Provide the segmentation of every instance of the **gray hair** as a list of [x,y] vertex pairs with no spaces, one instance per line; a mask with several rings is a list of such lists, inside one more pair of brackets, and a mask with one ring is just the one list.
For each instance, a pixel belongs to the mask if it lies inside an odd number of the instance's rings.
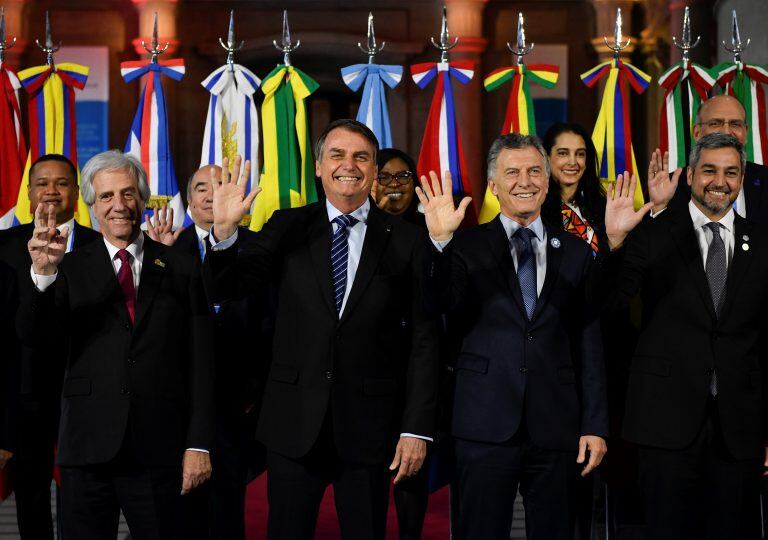
[[487,179],[492,180],[494,176],[498,157],[502,150],[510,150],[523,149],[531,147],[535,149],[542,155],[546,177],[549,178],[551,173],[549,160],[542,143],[538,136],[532,135],[525,135],[518,133],[510,133],[497,137],[492,143],[487,156]]
[[149,202],[151,194],[147,181],[147,177],[144,167],[136,157],[115,149],[100,153],[90,158],[81,171],[80,191],[84,201],[87,205],[92,206],[95,201],[95,191],[93,187],[93,181],[96,175],[103,171],[127,171],[130,176],[136,180],[141,198],[145,205]]
[[691,150],[689,157],[689,166],[692,170],[695,169],[700,159],[702,150],[726,148],[732,148],[736,150],[740,158],[741,174],[743,175],[745,172],[747,158],[744,146],[737,138],[729,134],[719,133],[711,133],[699,139]]

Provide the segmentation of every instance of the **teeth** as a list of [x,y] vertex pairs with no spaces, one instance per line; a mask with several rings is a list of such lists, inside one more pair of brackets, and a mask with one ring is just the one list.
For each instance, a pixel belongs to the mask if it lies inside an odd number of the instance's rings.
[[398,192],[395,192],[387,194],[387,196],[389,199],[398,200],[402,198],[403,194]]
[[346,182],[354,182],[358,180],[358,178],[357,177],[349,176],[340,176],[335,178],[339,181]]
[[522,193],[518,194],[515,194],[516,197],[521,198],[529,198],[533,197],[533,194],[531,193]]

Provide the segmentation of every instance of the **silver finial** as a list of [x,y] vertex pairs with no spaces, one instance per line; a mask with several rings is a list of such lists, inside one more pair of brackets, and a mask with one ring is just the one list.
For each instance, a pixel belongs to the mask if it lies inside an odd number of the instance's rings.
[[741,53],[747,49],[750,43],[751,39],[748,38],[745,44],[742,43],[739,30],[736,10],[732,10],[732,35],[731,42],[732,46],[728,47],[724,41],[722,42],[725,49],[734,54],[734,62],[739,63],[741,62]]
[[297,40],[295,44],[292,43],[289,28],[287,10],[284,10],[283,15],[283,29],[282,44],[278,45],[275,39],[272,44],[280,51],[283,52],[284,56],[283,64],[290,67],[290,53],[297,49],[301,45],[301,40]]
[[54,66],[54,61],[53,57],[54,53],[58,51],[61,45],[61,41],[57,45],[53,45],[49,12],[46,10],[46,28],[45,45],[42,45],[39,40],[35,40],[37,45],[46,55],[46,62],[48,66]]
[[379,45],[377,45],[374,29],[374,20],[373,15],[370,11],[368,17],[367,42],[367,46],[363,47],[358,41],[358,46],[362,52],[368,55],[368,63],[372,65],[375,54],[382,51],[387,42],[383,42]]
[[220,37],[218,38],[221,46],[227,53],[226,63],[230,66],[230,71],[233,70],[234,60],[234,53],[240,50],[244,45],[244,41],[242,41],[238,44],[236,44],[234,30],[234,10],[231,10],[228,31],[228,35],[226,45]]
[[435,41],[434,37],[430,38],[433,46],[441,51],[441,62],[443,63],[448,62],[448,51],[457,45],[458,41],[458,37],[454,38],[451,43],[447,21],[447,10],[444,4],[442,12],[442,19],[440,39],[439,43]]
[[524,65],[523,57],[533,51],[535,45],[533,42],[528,48],[526,45],[526,41],[524,25],[524,18],[522,13],[518,13],[517,41],[515,49],[508,43],[506,44],[508,49],[516,56],[517,65]]
[[148,48],[144,40],[141,41],[141,44],[144,49],[150,56],[150,63],[157,63],[157,57],[168,49],[169,43],[165,43],[162,48],[159,48],[158,35],[158,15],[155,11],[154,16],[153,32],[151,44],[151,48]]
[[17,38],[13,37],[8,43],[6,40],[6,28],[4,11],[4,7],[0,7],[0,63],[4,62],[5,56],[5,51],[11,48],[16,44]]
[[673,36],[672,40],[675,46],[679,48],[682,52],[683,66],[687,68],[689,61],[689,51],[697,46],[701,40],[699,35],[692,44],[691,38],[690,8],[686,6],[684,13],[683,26],[681,42],[678,42],[677,38]]
[[631,44],[631,39],[627,38],[626,42],[622,43],[623,39],[622,28],[622,23],[621,8],[617,8],[617,10],[615,26],[613,44],[609,43],[608,38],[604,36],[605,45],[614,52],[614,59],[619,61],[620,52]]

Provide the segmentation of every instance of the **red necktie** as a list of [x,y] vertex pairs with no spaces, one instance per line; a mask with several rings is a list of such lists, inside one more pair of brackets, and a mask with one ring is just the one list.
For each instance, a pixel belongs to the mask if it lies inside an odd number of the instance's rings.
[[132,323],[135,321],[135,289],[132,270],[130,264],[131,255],[124,249],[120,249],[117,253],[117,257],[121,261],[121,265],[117,275],[119,283],[123,292],[124,299],[127,310]]

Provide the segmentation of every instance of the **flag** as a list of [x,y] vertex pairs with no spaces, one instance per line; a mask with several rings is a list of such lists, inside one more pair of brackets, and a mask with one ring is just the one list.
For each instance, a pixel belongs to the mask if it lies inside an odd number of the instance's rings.
[[711,72],[726,94],[733,96],[745,107],[748,128],[746,149],[747,155],[747,160],[759,164],[765,164],[768,160],[768,138],[766,118],[766,96],[763,85],[768,83],[768,70],[763,66],[735,62],[720,64],[712,68]]
[[146,210],[147,215],[153,210],[166,205],[174,211],[174,229],[191,224],[191,220],[185,213],[180,193],[170,150],[167,109],[162,83],[161,75],[165,75],[176,81],[180,81],[184,77],[185,69],[183,59],[172,59],[155,63],[146,60],[121,62],[121,74],[126,83],[130,83],[147,74],[146,84],[141,93],[138,106],[125,147],[125,152],[133,155],[140,160],[146,171],[147,179],[151,192],[151,198]]
[[[644,92],[650,82],[651,77],[634,66],[617,59],[613,59],[598,65],[581,75],[581,79],[588,87],[593,88],[599,80],[607,76],[607,79],[597,120],[593,132],[592,139],[596,148],[599,165],[598,171],[600,179],[604,182],[614,182],[618,174],[623,174],[626,170],[631,174],[637,174],[637,167],[632,142],[628,86],[638,94]],[[644,203],[641,183],[637,182],[634,196],[634,205],[636,209],[641,207]]]
[[21,116],[18,95],[21,84],[15,72],[9,68],[4,66],[0,59],[0,207],[0,229],[8,228],[13,224],[14,216],[14,210],[22,177],[27,150],[21,124]]
[[227,64],[214,71],[201,83],[211,95],[206,119],[200,167],[208,165],[222,165],[222,158],[227,157],[231,167],[237,155],[251,162],[250,176],[246,185],[246,194],[258,186],[259,162],[258,150],[259,144],[259,131],[258,114],[254,100],[254,95],[262,81],[249,70],[238,64]]
[[317,201],[317,196],[308,120],[305,101],[320,85],[303,72],[289,65],[280,64],[263,79],[261,88],[265,95],[262,108],[264,166],[260,182],[261,192],[255,200],[250,228],[259,231],[275,210],[303,206]]
[[[484,80],[485,91],[493,91],[500,87],[508,81],[512,80],[512,87],[510,93],[504,121],[501,130],[501,134],[520,133],[524,135],[536,135],[535,111],[528,81],[536,83],[546,88],[553,88],[557,82],[559,71],[559,66],[544,64],[532,64],[528,66],[520,64],[513,67],[504,67],[491,72]],[[500,210],[498,200],[487,187],[479,217],[480,224],[493,220]]]
[[701,103],[707,99],[709,90],[714,86],[715,80],[707,70],[698,64],[679,62],[671,67],[660,76],[658,83],[665,91],[664,103],[661,109],[660,118],[660,148],[662,152],[669,151],[669,173],[676,169],[686,167],[693,137],[693,128]]
[[385,85],[393,88],[402,80],[403,66],[368,64],[354,64],[341,69],[342,78],[347,86],[355,92],[365,83],[361,100],[356,119],[370,128],[376,135],[380,148],[393,148],[393,143],[386,97]]
[[[440,178],[447,169],[451,173],[453,195],[459,197],[472,194],[471,185],[468,178],[464,154],[458,127],[451,78],[462,84],[467,84],[473,77],[473,63],[469,61],[457,61],[456,62],[422,63],[411,66],[411,74],[414,82],[423,90],[433,79],[437,78],[435,90],[426,124],[417,166],[419,176],[428,175],[429,171],[435,171]],[[464,221],[471,224],[476,222],[474,206],[470,204]]]
[[[77,168],[79,185],[79,172],[77,155],[76,126],[75,89],[83,90],[89,71],[88,67],[73,63],[62,63],[54,66],[43,65],[29,68],[18,73],[18,77],[28,96],[29,149],[16,204],[14,224],[31,222],[33,218],[28,195],[29,171],[32,163],[41,156],[47,154],[60,154],[68,158]],[[74,217],[81,225],[90,226],[90,213],[80,195]]]

